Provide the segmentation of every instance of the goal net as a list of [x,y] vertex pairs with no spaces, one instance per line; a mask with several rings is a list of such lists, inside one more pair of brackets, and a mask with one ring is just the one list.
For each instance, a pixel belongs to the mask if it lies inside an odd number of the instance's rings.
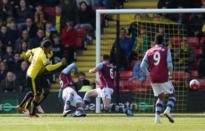
[[[111,57],[111,62],[115,64],[119,73],[117,81],[119,88],[119,92],[114,96],[113,100],[122,103],[131,102],[137,112],[153,112],[154,110],[155,99],[148,79],[141,74],[138,70],[137,63],[141,61],[145,51],[153,45],[156,34],[163,34],[164,42],[171,50],[174,69],[171,79],[174,85],[177,101],[175,108],[175,112],[183,112],[187,111],[187,94],[189,91],[189,80],[193,78],[198,78],[197,72],[198,68],[197,61],[198,63],[198,57],[201,53],[202,46],[201,46],[199,41],[197,41],[202,32],[201,27],[204,27],[198,22],[192,23],[190,22],[204,13],[205,9],[124,9],[120,10],[97,10],[96,19],[96,64],[100,62],[100,59],[103,54],[109,54]],[[134,67],[137,71],[137,73],[132,72]],[[100,112],[98,107],[96,111]]]

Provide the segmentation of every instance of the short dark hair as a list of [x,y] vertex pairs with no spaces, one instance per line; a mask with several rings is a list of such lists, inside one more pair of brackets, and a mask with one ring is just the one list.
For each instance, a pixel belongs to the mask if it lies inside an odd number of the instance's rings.
[[110,57],[108,56],[110,55],[104,54],[103,56],[103,60],[109,60]]
[[155,37],[155,43],[158,44],[163,44],[163,36],[161,34],[157,34]]
[[51,45],[52,47],[52,42],[48,39],[44,39],[41,43],[41,47],[46,48],[50,47]]

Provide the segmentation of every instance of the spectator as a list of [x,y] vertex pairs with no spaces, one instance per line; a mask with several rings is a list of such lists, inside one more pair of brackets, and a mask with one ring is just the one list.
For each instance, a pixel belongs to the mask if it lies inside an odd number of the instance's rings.
[[7,71],[7,66],[6,62],[1,62],[0,65],[0,84],[1,82],[6,76],[8,69]]
[[134,65],[132,70],[133,74],[133,78],[132,76],[129,80],[139,80],[143,82],[146,81],[147,78],[145,73],[141,71],[140,66],[140,65],[142,61],[141,60],[142,58],[141,53],[138,59],[134,58],[136,59],[133,59],[133,61]]
[[80,6],[77,12],[77,23],[75,27],[76,28],[82,28],[87,30],[86,37],[85,35],[85,40],[86,44],[92,43],[93,38],[94,34],[93,35],[93,30],[95,27],[95,13],[92,9],[87,3],[88,2],[82,1],[79,4]]
[[27,41],[23,41],[21,44],[21,46],[17,52],[18,53],[20,53],[20,57],[23,58],[24,58],[25,55],[28,49],[28,42]]
[[192,64],[194,63],[194,58],[196,58],[196,54],[194,54],[193,47],[192,47],[188,44],[187,39],[188,38],[184,37],[183,36],[182,41],[180,44],[180,48],[179,46],[180,50],[180,56],[179,55],[176,57],[180,57],[180,62],[181,66],[180,64],[181,67],[180,70],[184,70],[188,72],[191,72],[189,71],[193,70]]
[[56,6],[55,9],[56,15],[55,16],[55,20],[54,18],[55,22],[55,28],[58,33],[60,33],[60,29],[61,29],[63,21],[62,20],[62,8],[60,6]]
[[45,31],[46,37],[50,37],[51,33],[56,33],[56,29],[52,24],[52,22],[48,21],[45,26]]
[[0,11],[1,17],[0,18],[1,20],[0,21],[6,21],[8,17],[13,17],[13,8],[9,1],[10,0],[3,0],[1,1],[0,2]]
[[52,40],[54,44],[53,45],[53,57],[54,63],[56,63],[60,61],[62,57],[62,53],[63,49],[60,41],[60,36],[58,34],[54,34],[53,36],[52,34]]
[[30,40],[28,48],[31,48],[29,49],[34,48],[40,46],[41,41],[42,41],[45,36],[44,30],[42,29],[38,29],[35,37]]
[[29,16],[26,20],[26,24],[24,28],[23,26],[23,30],[27,30],[29,34],[29,37],[32,38],[36,36],[37,28],[36,24],[34,23],[33,22],[32,18],[29,18]]
[[8,70],[12,70],[12,67],[14,63],[14,57],[13,50],[12,46],[7,46],[6,49],[6,53],[3,57],[3,58],[6,62],[8,66]]
[[2,91],[6,93],[9,92],[16,92],[17,90],[16,80],[15,76],[13,72],[9,72],[6,74],[6,78],[1,81],[1,83],[0,87]]
[[[131,60],[133,44],[134,44],[134,40],[128,37],[127,36],[126,29],[122,28],[121,30],[120,28],[120,32],[119,41],[116,40],[113,45],[111,52],[111,63],[116,64],[118,65],[121,70],[125,70],[128,69],[128,65],[130,60]],[[120,58],[120,62],[119,60]]]
[[14,56],[14,61],[12,67],[12,72],[17,73],[20,69],[21,61],[20,54],[19,53],[15,53]]
[[204,22],[205,19],[203,14],[198,14],[200,13],[196,14],[192,14],[190,18],[189,24],[188,25],[188,29],[189,35],[194,36],[192,35],[196,36],[200,36],[202,33],[201,29],[202,29]]
[[65,27],[63,28],[61,33],[62,39],[63,50],[64,50],[63,52],[64,56],[69,60],[67,61],[72,62],[74,59],[74,55],[76,50],[77,42],[77,32],[75,28],[73,26],[73,21],[69,21],[69,19],[66,23]]
[[8,25],[7,23],[8,27],[8,38],[10,41],[9,46],[10,44],[13,48],[15,45],[15,43],[19,36],[19,31],[17,29],[15,19],[11,18],[8,20]]
[[85,2],[88,6],[92,6],[92,1],[90,0],[76,0],[76,4],[78,8],[80,8],[80,4],[83,2]]
[[27,91],[30,89],[26,86],[26,73],[29,65],[27,61],[22,61],[21,64],[20,70],[16,73],[17,79],[18,84],[17,82],[17,84],[19,89],[20,89],[20,92]]
[[13,61],[14,59],[13,54],[13,50],[12,46],[7,46],[6,49],[6,53],[3,58],[4,60],[9,61]]
[[76,23],[77,9],[76,3],[75,0],[63,0],[61,4],[60,5],[62,8],[62,15],[63,13],[62,18],[64,22],[69,19],[70,20],[74,22],[75,23]]
[[26,0],[20,0],[19,3],[19,5],[16,9],[15,14],[15,18],[17,22],[18,28],[22,28],[26,23],[25,24],[26,18],[27,18],[33,15],[31,10],[27,5]]
[[143,53],[148,49],[150,45],[150,41],[147,34],[146,33],[144,29],[141,29],[139,32],[139,33],[135,42],[135,44],[133,48],[135,52]]
[[84,28],[88,30],[90,30],[94,29],[95,25],[94,22],[95,24],[95,12],[89,7],[85,1],[81,1],[83,2],[80,2],[80,8],[78,9],[77,16],[77,23],[76,28]]
[[175,44],[173,45],[172,43],[172,48],[174,63],[173,63],[175,68],[173,69],[178,70],[183,70],[189,72],[194,69],[193,68],[193,66],[192,68],[194,62],[194,58],[196,58],[196,56],[194,52],[192,46],[191,48],[187,42],[187,38],[185,37],[183,37],[181,43],[179,44]]
[[129,34],[132,38],[133,39],[135,40],[138,34],[138,27],[137,22],[134,22],[130,24],[128,31],[128,36]]
[[177,6],[176,1],[177,0],[159,0],[158,4],[158,8],[176,8],[176,4]]
[[79,72],[78,77],[78,81],[75,83],[76,87],[75,85],[76,88],[77,93],[83,86],[90,86],[90,81],[86,79],[86,76],[84,72]]
[[5,51],[3,43],[2,43],[0,39],[0,63],[3,59],[3,55],[5,54]]
[[0,39],[4,46],[9,45],[7,44],[11,44],[11,42],[9,38],[8,30],[6,25],[2,25],[1,28],[0,35]]
[[35,8],[36,10],[34,14],[34,19],[36,24],[38,28],[44,28],[44,25],[46,21],[45,17],[46,18],[45,12],[44,14],[42,5],[39,4],[39,6],[38,4]]
[[165,29],[161,28],[159,28],[159,34],[163,36],[163,43],[164,45],[168,45],[169,37],[167,33],[166,34]]
[[29,41],[29,35],[27,30],[23,30],[20,37],[16,40],[15,45],[15,52],[16,52],[20,53],[21,51],[21,49],[22,45],[21,47],[23,41],[24,42]]

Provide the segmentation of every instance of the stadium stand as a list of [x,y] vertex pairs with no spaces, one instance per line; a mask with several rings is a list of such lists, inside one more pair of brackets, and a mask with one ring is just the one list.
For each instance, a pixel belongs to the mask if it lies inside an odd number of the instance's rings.
[[[23,61],[21,58],[24,56],[26,50],[32,48],[36,47],[40,45],[40,41],[45,37],[51,37],[52,40],[58,39],[57,35],[61,33],[63,28],[68,20],[74,22],[74,25],[79,24],[78,22],[83,22],[88,17],[87,21],[91,20],[93,28],[92,30],[88,30],[84,28],[77,26],[75,30],[76,30],[76,34],[74,37],[76,38],[76,42],[72,43],[66,43],[70,46],[74,43],[75,49],[69,47],[69,52],[73,51],[74,54],[68,56],[68,60],[73,59],[70,57],[75,57],[76,60],[75,53],[77,49],[77,62],[81,70],[82,67],[82,71],[87,72],[90,66],[84,67],[84,65],[91,65],[89,59],[80,57],[84,56],[84,52],[89,52],[89,49],[95,49],[91,46],[85,47],[91,42],[87,40],[93,39],[94,35],[89,36],[90,34],[94,34],[95,22],[93,17],[83,16],[81,11],[79,15],[77,15],[78,11],[82,4],[87,5],[89,10],[85,10],[84,14],[90,15],[89,12],[92,12],[94,16],[94,12],[96,9],[115,8],[121,8],[123,4],[123,1],[108,1],[101,3],[91,0],[83,0],[79,1],[71,0],[55,0],[53,1],[49,0],[35,1],[21,0],[17,1],[9,0],[0,0],[0,28],[1,26],[0,37],[0,82],[5,79],[7,72],[11,72],[17,76],[20,71],[20,66]],[[67,47],[63,47],[61,39],[60,42],[60,49],[58,44],[58,40],[56,40],[55,51],[59,49],[62,50],[60,55],[54,56],[56,62],[58,56],[67,56]],[[24,91],[24,89],[20,89],[22,86],[17,83],[19,90]],[[77,18],[80,14],[84,18],[82,19]],[[54,76],[52,81],[55,81]],[[89,79],[92,78],[88,76]],[[95,65],[93,62],[93,66]]]

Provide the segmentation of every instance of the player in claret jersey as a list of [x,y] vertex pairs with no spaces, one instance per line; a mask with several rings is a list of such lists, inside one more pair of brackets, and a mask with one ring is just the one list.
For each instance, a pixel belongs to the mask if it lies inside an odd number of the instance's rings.
[[[89,73],[94,73],[98,72],[99,76],[99,81],[97,81],[97,83],[99,87],[93,90],[86,92],[85,96],[84,97],[84,104],[87,105],[90,103],[90,97],[98,97],[102,99],[103,103],[103,110],[106,112],[108,112],[111,107],[110,106],[111,101],[111,97],[115,88],[115,84],[114,79],[115,75],[114,71],[114,67],[113,65],[109,63],[109,55],[103,55],[103,61],[95,67],[89,70]],[[130,109],[128,109],[129,107],[123,109],[126,114],[130,116],[133,115]]]
[[170,80],[169,82],[169,74],[170,76],[173,69],[172,59],[170,49],[167,48],[163,43],[163,36],[161,35],[156,35],[155,42],[156,43],[155,46],[148,50],[147,51],[145,55],[141,64],[141,68],[147,75],[150,78],[153,91],[154,92],[154,96],[158,98],[157,99],[155,107],[155,123],[160,123],[160,114],[162,110],[165,99],[165,98],[169,97],[168,98],[165,111],[164,110],[164,115],[168,118],[171,123],[175,123],[174,122],[173,118],[170,113],[176,101],[176,99],[174,95],[174,88],[171,82]]
[[99,74],[99,81],[97,81],[99,88],[97,88],[93,90],[86,92],[85,96],[84,97],[84,102],[85,104],[89,104],[90,102],[90,97],[98,97],[102,98],[103,103],[103,107],[105,111],[107,111],[109,110],[109,106],[111,101],[111,95],[113,94],[114,82],[114,74],[113,67],[110,63],[109,65],[109,57],[108,55],[104,55],[103,58],[103,62],[98,65],[95,67],[89,70],[89,73],[93,73],[98,72]]
[[68,115],[67,114],[71,113],[73,111],[70,109],[70,105],[71,106],[75,107],[75,111],[73,115],[75,117],[79,117],[86,116],[85,112],[84,111],[84,104],[82,99],[77,93],[75,90],[74,80],[73,79],[71,73],[72,70],[74,70],[74,76],[76,76],[78,75],[78,71],[77,67],[75,63],[72,63],[62,70],[59,77],[61,89],[60,87],[60,97],[61,95],[64,102],[64,108],[63,115],[64,117]]

